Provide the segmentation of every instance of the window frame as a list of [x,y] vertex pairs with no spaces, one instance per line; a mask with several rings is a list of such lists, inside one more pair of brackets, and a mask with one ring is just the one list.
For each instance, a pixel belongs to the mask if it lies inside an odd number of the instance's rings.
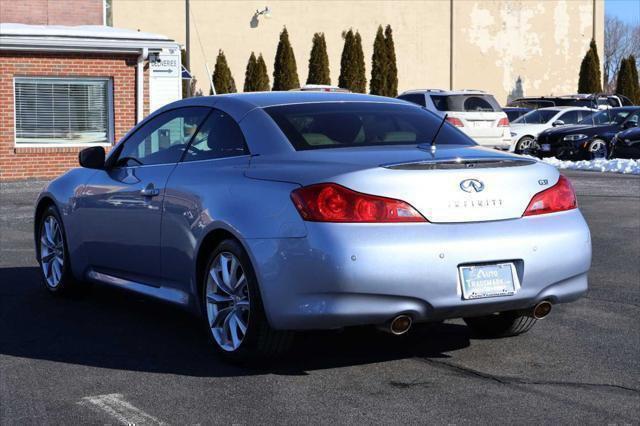
[[[14,148],[18,149],[23,148],[72,148],[76,147],[81,148],[100,146],[105,147],[110,147],[114,145],[115,133],[115,113],[114,94],[113,92],[114,86],[112,77],[97,77],[89,76],[85,77],[73,76],[67,77],[45,76],[39,76],[29,75],[25,76],[15,75],[12,80],[13,100],[13,136]],[[35,142],[17,142],[17,110],[16,105],[17,101],[16,88],[16,84],[17,80],[39,80],[76,81],[102,81],[106,82],[107,92],[107,142],[84,143],[64,142],[57,140],[49,143]]]
[[[221,109],[209,107],[210,111],[205,117],[196,130],[186,147],[178,163],[182,163],[186,164],[207,161],[216,161],[234,158],[244,157],[252,155],[247,142],[246,137],[239,122],[238,122],[227,112]],[[245,153],[232,156],[228,156],[215,158],[209,158],[197,160],[191,160],[185,161],[186,154],[192,146],[200,132],[215,112],[221,112],[227,116],[234,122],[242,137],[242,141],[245,151]]]
[[152,121],[161,116],[183,109],[196,108],[200,108],[208,110],[204,115],[202,121],[197,127],[194,133],[185,145],[187,149],[191,144],[203,125],[207,120],[213,111],[213,108],[207,106],[195,105],[187,105],[183,106],[178,106],[149,116],[135,126],[130,133],[123,138],[110,152],[105,162],[105,169],[108,170],[134,168],[138,168],[164,166],[172,164],[178,164],[182,162],[184,156],[184,152],[176,162],[152,164],[148,164],[124,166],[117,166],[116,163],[125,144],[130,140],[142,129]]

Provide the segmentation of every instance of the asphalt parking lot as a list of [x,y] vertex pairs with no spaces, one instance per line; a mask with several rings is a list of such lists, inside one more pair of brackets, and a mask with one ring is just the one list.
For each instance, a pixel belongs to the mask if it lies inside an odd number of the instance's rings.
[[577,189],[580,206],[591,228],[594,254],[588,295],[576,303],[558,306],[528,334],[509,339],[485,340],[474,338],[460,320],[421,328],[407,338],[395,338],[366,328],[333,332],[309,333],[299,336],[291,353],[263,369],[246,369],[223,364],[208,349],[197,320],[175,308],[131,294],[99,287],[73,299],[53,298],[42,288],[33,254],[32,229],[33,202],[42,182],[10,183],[0,185],[0,425],[99,423],[173,424],[430,423],[442,424],[537,423],[637,424],[640,409],[640,177],[582,172],[566,172]]

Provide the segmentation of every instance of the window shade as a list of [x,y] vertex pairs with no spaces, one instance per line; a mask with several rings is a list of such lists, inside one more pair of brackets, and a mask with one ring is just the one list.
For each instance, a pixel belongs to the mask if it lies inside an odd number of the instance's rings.
[[15,78],[15,109],[16,143],[104,143],[109,141],[110,119],[110,106],[109,79],[57,79],[35,78]]

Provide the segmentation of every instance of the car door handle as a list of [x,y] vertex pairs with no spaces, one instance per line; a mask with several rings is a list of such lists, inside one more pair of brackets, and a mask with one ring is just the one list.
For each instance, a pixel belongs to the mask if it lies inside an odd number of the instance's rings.
[[160,194],[160,190],[154,187],[153,184],[149,184],[148,186],[140,191],[140,194],[145,197],[154,197],[159,195]]

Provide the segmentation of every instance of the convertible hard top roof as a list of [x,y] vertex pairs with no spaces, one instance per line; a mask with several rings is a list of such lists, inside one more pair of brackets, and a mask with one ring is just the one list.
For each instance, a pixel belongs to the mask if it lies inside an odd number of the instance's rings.
[[338,92],[286,91],[277,91],[273,92],[257,92],[194,97],[182,100],[169,104],[157,111],[158,112],[184,106],[207,106],[220,108],[231,115],[238,121],[250,111],[257,108],[264,108],[279,105],[311,103],[330,102],[365,102],[388,103],[407,105],[414,105],[404,101],[392,98],[372,95]]

